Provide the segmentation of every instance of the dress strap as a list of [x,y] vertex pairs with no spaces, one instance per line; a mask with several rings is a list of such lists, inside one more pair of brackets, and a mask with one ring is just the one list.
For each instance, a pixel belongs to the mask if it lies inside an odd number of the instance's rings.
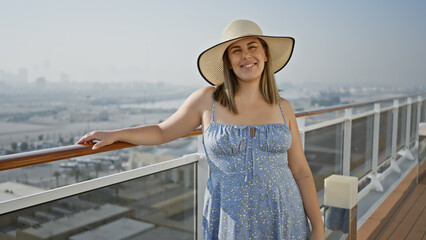
[[287,124],[284,113],[282,107],[281,103],[280,101],[279,106],[284,120],[285,125],[286,124]]
[[214,120],[214,102],[215,104],[214,93],[215,89],[213,87],[212,102],[211,117],[211,122],[215,121]]

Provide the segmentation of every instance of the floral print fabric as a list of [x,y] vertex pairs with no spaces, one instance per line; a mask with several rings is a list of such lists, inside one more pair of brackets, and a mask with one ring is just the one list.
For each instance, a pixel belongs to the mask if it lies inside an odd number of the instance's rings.
[[203,134],[203,142],[210,170],[210,175],[206,187],[203,218],[204,239],[308,239],[309,229],[299,189],[288,166],[287,150],[291,147],[291,133],[288,128],[280,105],[284,120],[284,124],[269,124],[252,126],[246,125],[235,125],[218,123],[214,121],[214,100],[212,106],[212,119],[210,124]]

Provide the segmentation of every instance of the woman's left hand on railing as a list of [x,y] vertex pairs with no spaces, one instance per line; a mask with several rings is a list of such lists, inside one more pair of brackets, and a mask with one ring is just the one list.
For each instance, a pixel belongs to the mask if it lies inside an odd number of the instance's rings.
[[92,147],[93,150],[98,149],[104,146],[109,145],[115,142],[115,136],[114,131],[92,131],[83,136],[81,139],[76,142],[76,144],[94,144]]

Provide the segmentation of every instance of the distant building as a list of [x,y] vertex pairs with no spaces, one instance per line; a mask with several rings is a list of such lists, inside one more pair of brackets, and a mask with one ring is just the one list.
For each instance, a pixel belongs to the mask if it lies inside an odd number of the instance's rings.
[[[2,155],[6,154],[6,152],[0,145],[0,155]],[[1,83],[0,81],[0,85],[1,87]]]
[[6,74],[4,70],[0,70],[0,82],[5,82],[6,80]]
[[99,239],[105,239],[107,235],[109,240],[124,240],[139,235],[147,230],[155,227],[154,224],[144,222],[133,219],[127,218],[124,217],[114,221],[90,230],[69,237],[69,240],[76,240]]
[[163,155],[152,154],[143,152],[133,151],[134,150],[130,151],[129,160],[128,164],[131,166],[126,166],[130,169],[137,168],[150,165],[157,163],[162,162],[173,159],[175,157],[171,156]]
[[47,82],[45,77],[38,77],[36,80],[36,85],[40,87],[45,87],[45,86]]
[[24,84],[28,82],[28,70],[25,68],[21,68],[18,70],[18,74],[17,79],[19,83],[23,83]]
[[70,79],[69,81],[69,75],[66,73],[62,72],[60,75],[60,82],[63,83],[69,83]]
[[12,73],[7,72],[3,70],[0,70],[0,82],[3,82],[7,84],[13,85],[17,85],[24,84],[28,82],[28,72],[26,68],[21,68],[18,70],[18,74]]
[[69,121],[72,122],[84,122],[91,121],[95,122],[100,121],[108,121],[109,119],[109,114],[107,111],[103,110],[99,112],[88,112],[90,113],[84,112],[70,112],[69,115]]
[[85,230],[89,226],[103,225],[107,222],[128,217],[132,217],[133,213],[131,209],[125,207],[109,204],[105,204],[95,208],[73,213],[54,220],[38,224],[32,227],[16,231],[16,239],[32,239],[36,240],[53,239],[68,239],[70,236]]
[[21,197],[32,194],[39,193],[45,191],[45,189],[35,187],[19,183],[13,182],[8,182],[10,181],[6,182],[0,183],[0,202],[16,198]]

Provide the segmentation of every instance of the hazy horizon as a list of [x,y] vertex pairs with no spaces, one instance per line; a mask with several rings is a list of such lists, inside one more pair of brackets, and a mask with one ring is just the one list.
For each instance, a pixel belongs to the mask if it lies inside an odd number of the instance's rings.
[[179,2],[171,1],[58,1],[0,1],[0,29],[2,37],[0,44],[0,75],[18,74],[19,69],[26,69],[29,82],[34,82],[37,77],[44,77],[51,82],[66,80],[78,82],[122,82],[137,81],[173,83],[203,87],[208,85],[198,73],[196,63],[199,53],[219,42],[223,28],[232,20],[241,18],[250,19],[258,23],[266,35],[295,37],[296,41],[294,53],[289,63],[277,76],[277,82],[296,84],[311,84],[309,83],[365,86],[384,85],[414,87],[426,87],[426,70],[424,66],[426,61],[426,14],[426,2],[420,0],[407,2],[393,1],[356,2],[326,1],[310,3],[283,1],[270,1],[266,3],[251,1],[239,1],[235,2],[221,1],[208,2],[194,1]]

